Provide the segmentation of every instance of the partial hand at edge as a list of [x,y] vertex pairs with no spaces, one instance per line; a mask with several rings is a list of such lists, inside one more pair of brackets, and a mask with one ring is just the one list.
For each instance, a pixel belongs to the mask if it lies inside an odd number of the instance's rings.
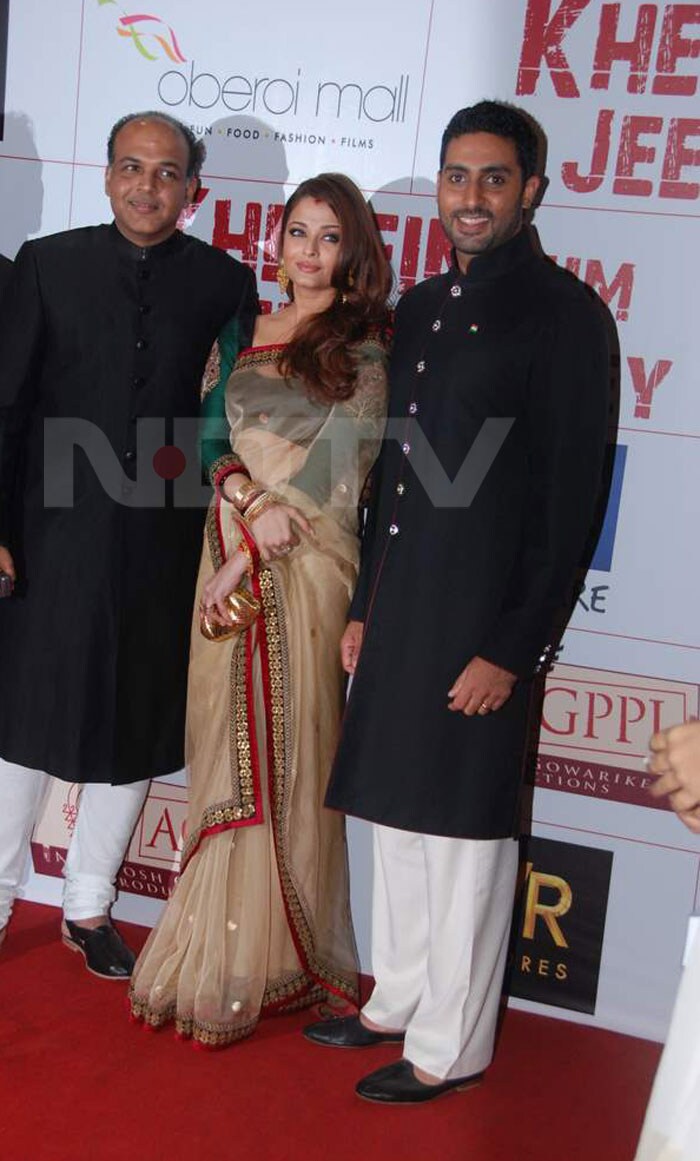
[[6,547],[0,545],[0,571],[3,571],[9,575],[13,581],[16,581],[16,572],[12,555]]
[[692,832],[700,834],[700,722],[693,720],[656,733],[650,740],[651,758],[648,769],[658,779],[649,789],[650,794],[656,798],[667,796],[669,803],[680,819]]
[[479,714],[483,716],[499,709],[508,701],[517,679],[516,675],[480,657],[474,657],[460,674],[448,693],[448,710],[455,712],[461,712],[468,716]]
[[358,621],[350,621],[347,626],[340,642],[341,663],[344,671],[350,675],[354,675],[363,640],[364,624]]

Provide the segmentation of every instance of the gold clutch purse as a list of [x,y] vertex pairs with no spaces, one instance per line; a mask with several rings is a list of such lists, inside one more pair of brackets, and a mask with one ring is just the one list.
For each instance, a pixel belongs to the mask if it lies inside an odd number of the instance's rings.
[[231,618],[231,623],[227,625],[222,625],[212,620],[206,612],[202,611],[200,615],[200,631],[207,640],[214,642],[221,642],[243,633],[253,624],[260,612],[260,601],[248,590],[240,587],[227,596],[224,602]]

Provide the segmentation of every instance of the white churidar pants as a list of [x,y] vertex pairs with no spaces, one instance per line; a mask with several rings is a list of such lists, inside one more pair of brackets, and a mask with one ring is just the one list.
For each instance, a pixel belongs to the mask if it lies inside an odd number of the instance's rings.
[[636,1156],[636,1161],[697,1161],[700,1156],[700,934],[696,934],[682,978],[674,1009],[668,1037],[654,1083]]
[[406,1030],[404,1057],[419,1068],[444,1080],[482,1072],[492,1059],[513,906],[518,863],[518,844],[514,839],[476,840],[424,835],[375,825],[372,939],[372,964],[376,985],[363,1013],[373,1022],[385,1028]]
[[[114,882],[148,791],[149,779],[128,785],[88,784],[83,787],[77,820],[64,869],[64,886],[63,905],[66,918],[75,922],[107,913],[116,896]],[[0,760],[0,929],[7,923],[18,887],[22,880],[27,862],[31,835],[49,783],[49,775]]]

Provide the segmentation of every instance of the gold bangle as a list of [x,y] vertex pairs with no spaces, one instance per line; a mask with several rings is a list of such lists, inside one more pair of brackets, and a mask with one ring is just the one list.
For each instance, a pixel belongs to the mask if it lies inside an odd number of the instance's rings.
[[279,498],[272,493],[265,492],[262,496],[256,497],[246,509],[243,517],[247,523],[252,523],[271,507],[279,503]]
[[253,481],[249,480],[245,480],[238,488],[232,497],[231,501],[235,508],[240,512],[244,510],[247,501],[253,498],[255,494],[260,492],[262,488]]

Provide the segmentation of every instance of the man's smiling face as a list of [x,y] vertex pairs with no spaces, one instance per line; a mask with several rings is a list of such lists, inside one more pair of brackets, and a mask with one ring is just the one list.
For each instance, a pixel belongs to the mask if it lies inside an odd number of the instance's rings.
[[196,194],[197,178],[187,177],[188,159],[188,146],[181,134],[167,123],[156,120],[135,120],[127,123],[118,133],[114,143],[114,159],[107,169],[105,177],[105,190],[110,200],[116,223],[121,233],[136,246],[148,247],[166,240],[175,230],[180,213]]
[[437,197],[439,214],[444,231],[455,248],[459,268],[465,273],[473,256],[495,248],[514,236],[522,226],[523,210],[529,208],[539,186],[539,178],[533,177],[524,182],[514,141],[482,131],[453,138],[448,145],[442,170],[438,175]]

